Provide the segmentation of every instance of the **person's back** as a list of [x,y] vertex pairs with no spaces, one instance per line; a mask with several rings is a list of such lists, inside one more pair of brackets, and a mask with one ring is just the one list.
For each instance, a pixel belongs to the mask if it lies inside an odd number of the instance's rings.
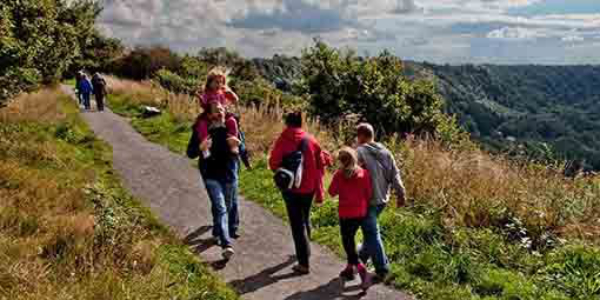
[[373,187],[373,195],[371,205],[377,205],[388,204],[390,197],[390,190],[393,189],[399,193],[404,194],[404,188],[392,153],[383,145],[379,143],[372,142],[358,146],[357,150],[360,162],[368,170],[371,175]]

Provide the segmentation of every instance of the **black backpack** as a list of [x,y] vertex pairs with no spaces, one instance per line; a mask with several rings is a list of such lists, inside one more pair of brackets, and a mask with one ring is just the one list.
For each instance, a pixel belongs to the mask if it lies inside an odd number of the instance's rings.
[[286,155],[283,158],[280,168],[275,171],[274,177],[274,181],[277,187],[282,191],[288,191],[300,187],[301,183],[303,168],[303,156],[308,144],[308,137],[303,137],[297,150]]

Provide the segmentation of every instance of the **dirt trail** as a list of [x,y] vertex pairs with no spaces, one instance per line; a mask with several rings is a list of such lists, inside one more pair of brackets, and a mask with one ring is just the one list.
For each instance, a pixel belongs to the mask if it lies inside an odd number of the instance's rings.
[[[240,198],[241,230],[242,237],[235,242],[236,256],[225,266],[218,265],[221,255],[220,249],[207,242],[210,237],[211,218],[209,201],[197,169],[192,161],[165,148],[148,141],[133,129],[125,119],[108,111],[102,112],[91,112],[83,113],[84,118],[99,137],[112,145],[114,154],[114,166],[126,185],[136,197],[140,198],[164,222],[173,228],[204,260],[216,267],[216,271],[223,279],[240,293],[243,299],[269,300],[382,299],[412,299],[406,295],[384,286],[378,285],[371,288],[367,295],[360,297],[359,281],[346,283],[345,288],[337,275],[344,265],[343,261],[323,247],[313,244],[311,261],[312,274],[308,276],[296,277],[291,269],[295,261],[290,257],[294,252],[290,230],[284,222],[253,202]],[[62,88],[73,95],[72,89],[66,85]]]

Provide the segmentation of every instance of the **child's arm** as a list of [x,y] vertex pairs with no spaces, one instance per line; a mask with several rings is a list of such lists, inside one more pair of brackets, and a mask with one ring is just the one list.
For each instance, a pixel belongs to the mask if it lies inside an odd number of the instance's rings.
[[334,176],[328,190],[328,194],[329,193],[331,197],[335,197],[339,195],[339,176],[340,174],[338,170]]
[[233,104],[237,104],[239,100],[239,99],[238,95],[229,88],[226,88],[225,92],[225,96],[226,100]]

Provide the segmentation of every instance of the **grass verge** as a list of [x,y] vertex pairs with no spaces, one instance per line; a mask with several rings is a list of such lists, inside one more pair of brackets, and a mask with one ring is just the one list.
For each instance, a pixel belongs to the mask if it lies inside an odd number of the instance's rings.
[[145,208],[124,189],[112,168],[112,151],[108,145],[97,139],[79,116],[79,109],[71,98],[57,90],[46,90],[34,94],[22,95],[0,113],[0,299],[208,299],[221,300],[238,299],[237,295],[214,276],[204,264]]
[[[381,217],[380,222],[392,269],[388,283],[398,288],[410,291],[420,299],[600,299],[600,249],[595,241],[595,221],[590,221],[584,226],[590,216],[598,216],[593,204],[597,199],[597,183],[590,180],[567,181],[555,175],[552,171],[536,165],[511,166],[507,161],[496,161],[477,151],[466,152],[447,150],[434,143],[409,142],[389,145],[403,158],[403,171],[411,195],[418,200],[402,210],[390,206]],[[240,185],[244,195],[285,219],[284,206],[278,191],[273,185],[264,154],[270,143],[281,128],[280,114],[248,110],[243,113],[242,124],[246,126],[251,148],[256,152],[253,171],[242,171]],[[137,98],[131,94],[121,92],[110,98],[111,105],[116,112],[131,118],[135,128],[150,139],[181,153],[189,137],[189,119],[169,110],[170,103],[165,104],[148,98]],[[314,240],[342,254],[335,201],[329,199],[324,206],[313,211],[312,219]],[[147,100],[166,109],[162,116],[147,119],[140,117],[139,106]],[[336,145],[330,134],[311,124],[310,128],[330,150]],[[186,102],[192,108],[193,99]]]

